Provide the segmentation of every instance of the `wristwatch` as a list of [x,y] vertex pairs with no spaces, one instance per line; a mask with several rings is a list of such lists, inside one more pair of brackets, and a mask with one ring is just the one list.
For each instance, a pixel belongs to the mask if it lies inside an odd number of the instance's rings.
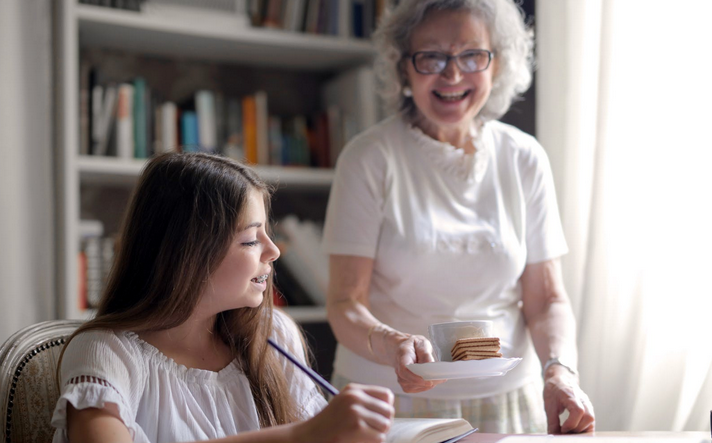
[[544,377],[544,375],[550,366],[554,365],[558,365],[562,366],[569,371],[572,375],[576,376],[578,375],[577,371],[570,366],[561,362],[559,358],[560,357],[551,357],[544,365],[542,371],[542,377]]

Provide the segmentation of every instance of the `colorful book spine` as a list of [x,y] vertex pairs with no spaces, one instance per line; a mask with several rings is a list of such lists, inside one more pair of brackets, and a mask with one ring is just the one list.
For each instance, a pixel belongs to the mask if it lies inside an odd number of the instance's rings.
[[201,150],[207,152],[217,152],[217,140],[215,102],[215,98],[213,92],[208,90],[200,90],[195,95],[195,101],[198,123],[198,144]]
[[160,152],[178,152],[179,143],[178,138],[177,109],[176,104],[170,101],[162,104],[160,108],[161,110],[161,145]]
[[134,146],[134,151],[133,156],[138,159],[147,158],[148,150],[148,137],[146,105],[146,89],[147,91],[146,81],[139,77],[134,80],[133,84],[134,88],[133,107]]
[[120,84],[118,94],[117,117],[116,126],[117,124],[117,139],[116,148],[118,157],[124,159],[131,159],[134,155],[134,140],[133,109],[134,87],[130,84]]
[[242,100],[242,108],[244,151],[245,159],[248,163],[257,164],[258,160],[257,147],[257,132],[256,109],[255,97],[250,95],[251,96],[245,96]]
[[254,94],[255,104],[255,121],[256,131],[257,153],[257,163],[261,165],[267,165],[270,163],[269,159],[270,155],[269,140],[269,119],[267,99],[267,93],[263,91],[259,91]]
[[181,139],[182,147],[184,152],[199,152],[198,120],[197,115],[195,111],[186,111],[181,114]]

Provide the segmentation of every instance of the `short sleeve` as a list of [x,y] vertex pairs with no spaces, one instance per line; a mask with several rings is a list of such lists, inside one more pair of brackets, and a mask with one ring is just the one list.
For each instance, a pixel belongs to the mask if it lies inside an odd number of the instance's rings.
[[548,158],[542,146],[535,139],[531,138],[532,146],[520,155],[520,168],[525,198],[526,222],[526,230],[527,264],[535,263],[553,259],[566,254],[568,250],[561,223],[552,172]]
[[375,257],[383,215],[386,183],[387,159],[381,141],[372,136],[362,135],[354,139],[347,145],[337,161],[336,169],[328,204],[323,237],[323,249],[328,254],[353,255],[371,258]]
[[[293,364],[280,355],[287,381],[290,387],[290,394],[301,408],[301,419],[308,419],[323,410],[327,403],[325,399],[313,381]],[[274,323],[275,333],[273,338],[279,343],[284,345],[290,353],[306,365],[306,353],[296,323],[280,310],[274,309]]]
[[116,404],[121,419],[129,430],[135,442],[149,441],[136,422],[139,394],[142,390],[146,377],[137,351],[111,331],[87,331],[76,336],[67,346],[61,365],[61,395],[55,408],[51,424],[57,429],[53,442],[66,442],[66,412],[68,403],[78,410],[89,408],[103,408],[108,403]]

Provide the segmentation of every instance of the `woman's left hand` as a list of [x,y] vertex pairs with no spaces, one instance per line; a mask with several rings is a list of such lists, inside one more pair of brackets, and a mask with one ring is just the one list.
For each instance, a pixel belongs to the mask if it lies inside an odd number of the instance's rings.
[[[552,366],[546,375],[543,395],[548,425],[548,433],[553,434],[576,433],[593,432],[595,427],[595,419],[593,407],[588,397],[579,387],[577,378],[565,368]],[[562,425],[558,417],[564,410],[568,410],[569,415]]]

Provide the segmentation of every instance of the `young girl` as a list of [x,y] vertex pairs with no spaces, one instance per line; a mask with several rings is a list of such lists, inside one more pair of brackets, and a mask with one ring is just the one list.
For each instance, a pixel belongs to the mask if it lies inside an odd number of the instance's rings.
[[167,442],[209,440],[218,442],[383,441],[393,415],[392,394],[385,388],[351,385],[328,404],[310,379],[266,344],[270,336],[304,361],[304,342],[294,322],[272,307],[272,263],[280,254],[268,234],[269,189],[249,168],[224,158],[202,154],[165,154],[150,160],[136,190],[120,238],[116,261],[96,318],[82,325],[70,339],[60,360],[61,395],[51,423],[57,428],[53,442]]

